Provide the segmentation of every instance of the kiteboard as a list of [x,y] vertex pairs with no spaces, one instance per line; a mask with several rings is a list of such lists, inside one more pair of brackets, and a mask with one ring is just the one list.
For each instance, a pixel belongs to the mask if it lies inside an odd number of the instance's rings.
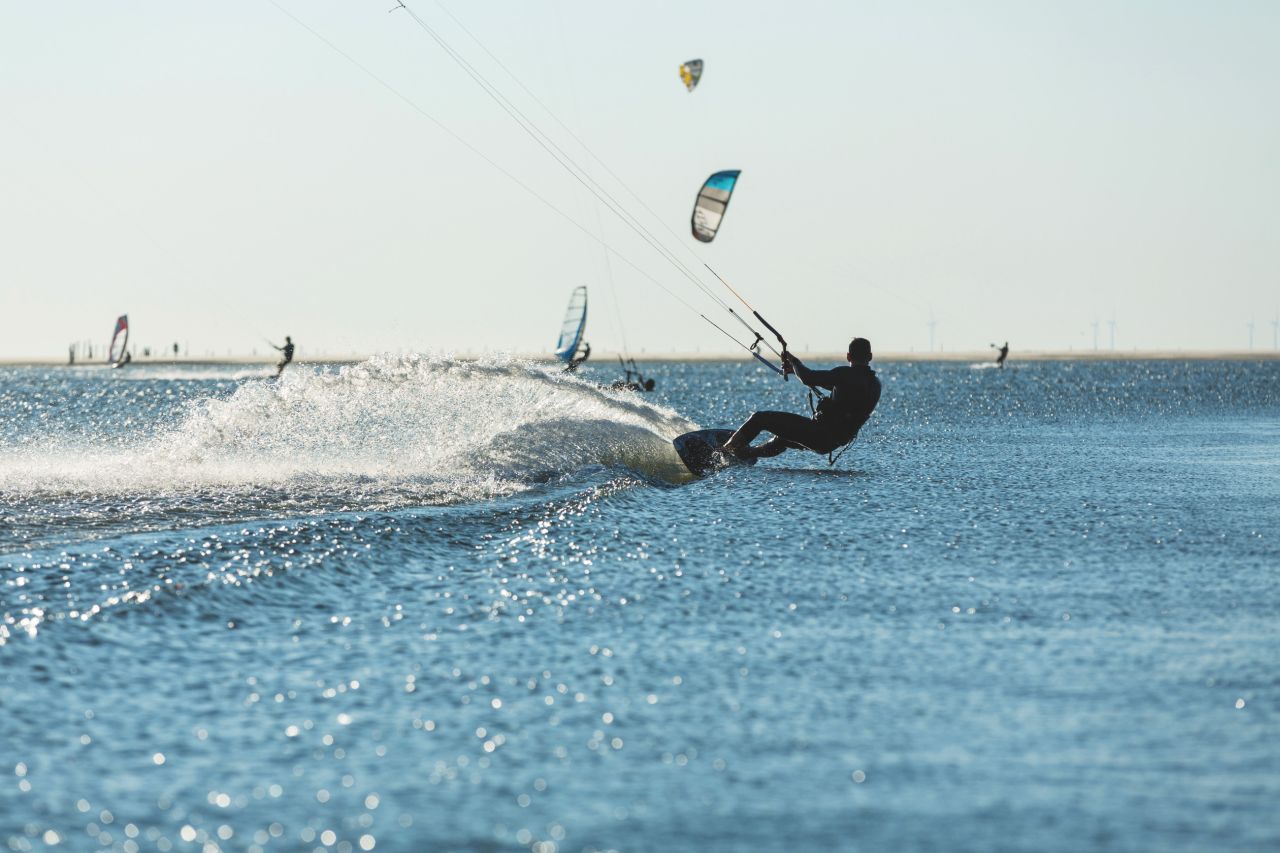
[[680,435],[672,441],[676,452],[689,471],[696,476],[703,477],[729,466],[746,464],[751,465],[755,464],[755,460],[723,455],[717,452],[726,441],[732,436],[734,431],[729,429],[706,429]]

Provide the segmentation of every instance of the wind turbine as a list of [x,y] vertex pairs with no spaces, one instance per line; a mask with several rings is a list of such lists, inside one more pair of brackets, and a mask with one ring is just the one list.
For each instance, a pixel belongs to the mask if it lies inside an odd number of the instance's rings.
[[932,354],[934,350],[934,345],[936,321],[933,315],[932,309],[930,309],[930,318],[928,322],[929,330],[929,350]]
[[1099,320],[1095,317],[1091,322],[1093,337],[1093,350],[1097,352],[1098,347]]
[[1115,351],[1115,340],[1116,322],[1113,311],[1112,318],[1108,321],[1110,340],[1110,350]]
[[1273,330],[1273,349],[1280,350],[1280,313],[1278,313],[1271,323]]
[[1254,331],[1255,323],[1253,320],[1249,320],[1246,325],[1249,333],[1249,350],[1252,350],[1254,346]]

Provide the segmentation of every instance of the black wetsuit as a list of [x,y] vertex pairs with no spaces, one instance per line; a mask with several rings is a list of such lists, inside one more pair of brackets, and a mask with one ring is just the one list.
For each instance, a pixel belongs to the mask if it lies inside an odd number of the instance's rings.
[[[735,444],[741,440],[744,456],[759,458],[776,456],[788,449],[807,449],[819,453],[829,453],[850,442],[869,417],[880,399],[881,385],[874,371],[865,365],[839,367],[829,370],[812,370],[797,362],[795,366],[796,375],[807,385],[830,389],[833,393],[820,403],[816,415],[811,418],[787,412],[767,411],[754,413],[735,435]],[[764,430],[776,437],[754,449],[747,446]]]
[[276,347],[283,355],[282,360],[277,364],[278,370],[277,376],[280,376],[287,365],[291,363],[294,354],[295,346],[291,341],[286,343],[283,347]]
[[575,372],[580,365],[584,363],[589,359],[591,351],[590,343],[582,342],[580,347],[570,361],[565,365],[564,370],[568,372]]

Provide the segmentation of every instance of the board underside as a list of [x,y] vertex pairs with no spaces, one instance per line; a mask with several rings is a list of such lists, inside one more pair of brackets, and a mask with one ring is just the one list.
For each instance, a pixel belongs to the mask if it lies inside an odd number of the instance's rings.
[[[707,429],[684,434],[674,439],[673,444],[681,460],[693,475],[701,477],[726,467],[722,459],[715,456],[715,452],[731,437],[734,431],[730,429]],[[737,464],[754,464],[754,460],[743,460]]]

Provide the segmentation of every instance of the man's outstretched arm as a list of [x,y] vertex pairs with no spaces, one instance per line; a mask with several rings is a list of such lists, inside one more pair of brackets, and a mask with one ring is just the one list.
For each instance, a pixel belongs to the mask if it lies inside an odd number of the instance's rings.
[[796,357],[788,351],[787,360],[791,368],[802,383],[808,386],[816,386],[829,389],[833,389],[835,380],[832,370],[813,370],[807,367]]

